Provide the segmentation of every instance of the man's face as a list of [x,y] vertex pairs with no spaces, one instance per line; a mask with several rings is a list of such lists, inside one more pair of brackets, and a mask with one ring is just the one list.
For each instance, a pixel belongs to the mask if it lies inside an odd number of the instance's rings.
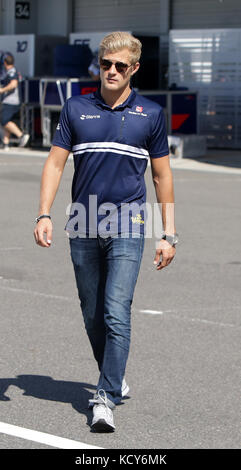
[[[106,52],[100,61],[100,75],[101,83],[102,87],[109,91],[117,91],[126,88],[129,84],[131,76],[137,71],[139,67],[139,63],[132,65],[130,57],[130,53],[128,49],[123,49],[117,52]],[[129,66],[127,67],[122,67],[121,64]],[[117,69],[116,67],[114,64],[117,64]],[[111,66],[108,68],[106,67]]]

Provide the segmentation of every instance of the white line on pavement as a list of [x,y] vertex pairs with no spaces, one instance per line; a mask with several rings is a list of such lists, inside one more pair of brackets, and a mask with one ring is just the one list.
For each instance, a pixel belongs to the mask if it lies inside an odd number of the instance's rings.
[[[41,292],[32,291],[25,289],[17,288],[1,285],[0,284],[0,289],[6,290],[14,292],[17,292],[30,295],[41,296],[47,298],[51,298],[59,300],[63,300],[70,301],[73,299],[69,297],[68,297],[50,294],[41,293]],[[2,275],[1,277],[0,275],[0,279],[3,279]]]
[[218,326],[235,328],[240,329],[241,327],[240,325],[236,324],[232,324],[220,322],[218,322],[210,320],[197,318],[191,318],[183,316],[176,314],[170,313],[173,318],[174,316],[174,318],[186,321],[203,323],[208,324],[216,325]]
[[211,320],[196,318],[192,318],[183,316],[180,310],[180,314],[179,315],[177,311],[175,314],[173,310],[160,311],[146,310],[138,310],[139,312],[147,314],[162,314],[167,313],[169,315],[165,315],[165,319],[171,318],[172,319],[174,318],[183,321],[197,322],[219,326],[236,328],[240,330],[241,326],[236,324],[232,324],[220,322],[216,322]]
[[145,310],[140,310],[140,312],[148,314],[160,314],[158,315],[165,313],[162,311],[152,310],[148,310],[149,309]]
[[48,445],[54,447],[65,449],[104,449],[101,447],[93,446],[80,442],[60,437],[54,435],[41,432],[21,427],[1,422],[0,423],[0,433],[22,438],[28,440]]
[[21,247],[2,247],[1,246],[0,251],[18,250],[22,250],[25,248]]
[[[182,308],[181,307],[179,311],[175,310],[169,310],[161,311],[146,309],[137,309],[133,307],[132,310],[136,312],[153,315],[158,315],[169,314],[164,316],[167,320],[169,317],[174,318],[181,320],[195,322],[207,323],[219,326],[230,327],[240,329],[241,326],[237,324],[231,324],[227,323],[217,322],[210,320],[199,318],[192,318],[183,316],[181,312],[187,312],[191,309]],[[30,291],[25,289],[10,287],[0,284],[0,289],[15,292],[31,295],[37,296],[41,296],[47,298],[52,298],[58,300],[72,302],[74,298],[57,295],[41,293],[42,292]],[[206,311],[214,310],[218,310],[223,307],[213,307],[205,306],[200,308],[193,308],[196,310],[208,310]],[[228,308],[233,310],[240,309],[240,306],[231,306]],[[0,280],[3,279],[0,275]]]

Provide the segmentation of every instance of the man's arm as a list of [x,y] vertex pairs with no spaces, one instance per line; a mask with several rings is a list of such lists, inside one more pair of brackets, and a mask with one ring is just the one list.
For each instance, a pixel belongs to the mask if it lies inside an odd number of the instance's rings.
[[16,88],[17,88],[18,84],[18,81],[16,79],[12,79],[14,80],[11,80],[9,84],[4,87],[0,88],[0,94],[2,94],[12,90]]
[[[151,159],[151,165],[153,182],[155,187],[157,202],[161,204],[163,227],[166,235],[172,235],[176,232],[174,218],[174,193],[172,172],[170,166],[169,155],[163,157]],[[154,264],[157,264],[157,271],[168,265],[172,260],[175,254],[176,250],[172,245],[165,240],[161,240],[158,244],[155,255]],[[162,256],[162,260],[159,265],[160,260],[160,256]]]
[[[49,215],[51,207],[54,201],[60,182],[66,162],[70,152],[67,150],[56,146],[52,146],[48,157],[44,165],[41,181],[39,210],[38,216],[45,214]],[[37,244],[43,247],[48,247],[51,245],[52,237],[52,224],[51,220],[47,218],[42,218],[37,224],[34,233],[35,240]],[[46,241],[43,237],[46,232]]]

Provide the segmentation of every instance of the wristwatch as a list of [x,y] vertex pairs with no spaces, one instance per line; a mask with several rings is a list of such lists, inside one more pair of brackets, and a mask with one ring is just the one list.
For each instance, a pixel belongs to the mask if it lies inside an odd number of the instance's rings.
[[162,239],[164,239],[170,243],[171,245],[175,247],[176,244],[178,243],[179,239],[178,233],[173,234],[175,235],[168,235],[164,234],[162,237]]
[[37,223],[38,223],[40,219],[44,218],[48,218],[51,219],[51,216],[46,214],[43,214],[39,216],[35,219],[36,224]]

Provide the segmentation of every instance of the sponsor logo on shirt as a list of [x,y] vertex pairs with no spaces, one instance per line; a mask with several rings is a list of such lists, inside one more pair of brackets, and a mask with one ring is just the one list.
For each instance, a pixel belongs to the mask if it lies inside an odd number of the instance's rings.
[[86,115],[82,114],[80,117],[81,120],[90,119],[99,119],[100,117],[100,115]]
[[142,112],[143,111],[143,107],[141,106],[136,106],[136,111],[138,112]]
[[[139,112],[132,111],[128,111],[129,114],[141,116],[147,117],[147,114],[144,113],[139,111]],[[138,107],[142,109],[144,108],[140,107]],[[137,106],[136,110],[138,108]]]
[[132,223],[143,224],[144,224],[144,221],[141,214],[137,214],[136,217],[131,217]]

